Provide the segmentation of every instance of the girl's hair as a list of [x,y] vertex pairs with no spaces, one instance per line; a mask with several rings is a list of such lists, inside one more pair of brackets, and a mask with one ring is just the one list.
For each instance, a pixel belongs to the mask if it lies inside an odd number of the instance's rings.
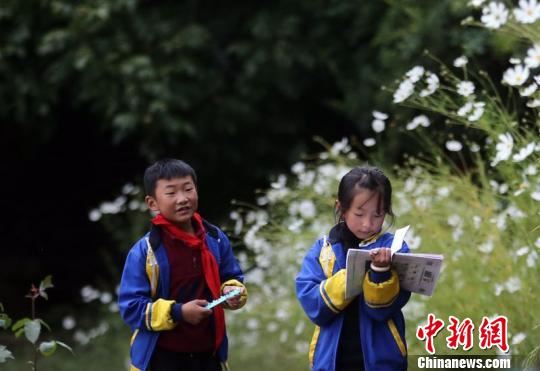
[[191,176],[196,186],[197,184],[197,178],[194,169],[188,164],[183,161],[176,159],[163,159],[154,163],[145,170],[143,182],[146,194],[153,197],[155,196],[155,191],[158,180],[163,179],[169,180],[176,177],[180,177]]
[[341,222],[341,217],[342,213],[350,208],[353,200],[356,195],[362,188],[372,190],[378,197],[378,203],[377,208],[393,218],[394,216],[391,203],[392,193],[391,183],[385,174],[379,168],[368,166],[354,168],[344,175],[339,184],[337,198],[340,205],[340,209],[336,209],[336,216]]

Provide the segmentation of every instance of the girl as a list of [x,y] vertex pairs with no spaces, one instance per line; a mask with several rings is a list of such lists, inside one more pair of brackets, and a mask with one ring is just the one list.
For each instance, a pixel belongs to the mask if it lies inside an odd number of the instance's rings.
[[[328,239],[324,238],[317,241],[306,255],[301,270],[296,279],[297,297],[307,315],[316,325],[309,351],[310,364],[313,370],[329,371],[364,370],[406,370],[407,366],[404,319],[401,309],[410,298],[410,293],[400,288],[398,276],[391,268],[391,257],[390,248],[393,238],[393,234],[381,232],[386,214],[393,218],[391,203],[391,184],[382,171],[373,167],[359,167],[353,169],[340,180],[336,205],[336,215],[338,222],[330,231]],[[363,293],[351,300],[345,300],[346,268],[346,255],[349,248],[369,249],[372,261],[363,281]],[[409,252],[408,246],[404,244],[399,252]]]

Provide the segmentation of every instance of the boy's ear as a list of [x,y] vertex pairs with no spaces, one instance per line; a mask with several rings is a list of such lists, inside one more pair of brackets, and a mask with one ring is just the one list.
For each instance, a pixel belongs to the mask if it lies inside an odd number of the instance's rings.
[[336,212],[340,212],[341,214],[341,205],[339,201],[339,200],[336,199],[335,204],[335,210]]
[[147,205],[150,210],[155,212],[159,211],[159,209],[157,203],[157,202],[154,197],[146,195],[148,196],[145,197],[145,201]]

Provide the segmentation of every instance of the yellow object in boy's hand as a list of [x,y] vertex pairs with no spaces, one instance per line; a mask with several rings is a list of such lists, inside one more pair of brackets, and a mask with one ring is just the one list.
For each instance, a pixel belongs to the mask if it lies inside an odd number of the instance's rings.
[[236,286],[224,286],[222,290],[223,295],[227,294],[229,292],[238,289],[240,290],[240,294],[235,296],[231,298],[226,301],[227,305],[232,309],[236,309],[240,307],[242,294],[244,294],[245,288]]

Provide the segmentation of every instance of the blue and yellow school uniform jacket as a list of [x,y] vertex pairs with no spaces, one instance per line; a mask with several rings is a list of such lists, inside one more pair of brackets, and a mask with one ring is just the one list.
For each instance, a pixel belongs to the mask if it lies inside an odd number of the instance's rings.
[[[119,290],[119,304],[120,312],[125,322],[129,325],[133,332],[131,343],[131,371],[147,370],[152,355],[158,340],[160,332],[172,329],[177,325],[172,317],[171,310],[176,301],[163,299],[169,297],[170,283],[170,267],[165,249],[161,241],[159,229],[153,226],[150,232],[137,242],[131,249],[126,260]],[[243,274],[237,261],[233,255],[229,240],[220,229],[204,221],[204,226],[206,230],[206,240],[208,247],[216,259],[218,263],[222,287],[226,285],[243,287]],[[228,346],[226,334],[216,354],[225,370],[226,365]],[[242,306],[248,297],[245,290],[242,300]]]
[[[312,370],[321,371],[334,371],[338,346],[344,318],[343,312],[352,300],[345,300],[346,270],[346,250],[341,242],[332,240],[332,233],[329,240],[325,238],[316,241],[304,259],[301,270],[296,279],[297,296],[306,314],[316,326],[309,350],[309,357]],[[410,292],[399,288],[399,280],[395,271],[379,273],[368,270],[363,283],[363,291],[360,295],[358,303],[360,341],[364,359],[365,371],[407,370],[407,353],[404,318],[401,309],[410,298]],[[368,249],[391,246],[393,234],[385,233],[374,240],[363,243],[359,248]],[[408,246],[404,243],[399,252],[409,252]]]

